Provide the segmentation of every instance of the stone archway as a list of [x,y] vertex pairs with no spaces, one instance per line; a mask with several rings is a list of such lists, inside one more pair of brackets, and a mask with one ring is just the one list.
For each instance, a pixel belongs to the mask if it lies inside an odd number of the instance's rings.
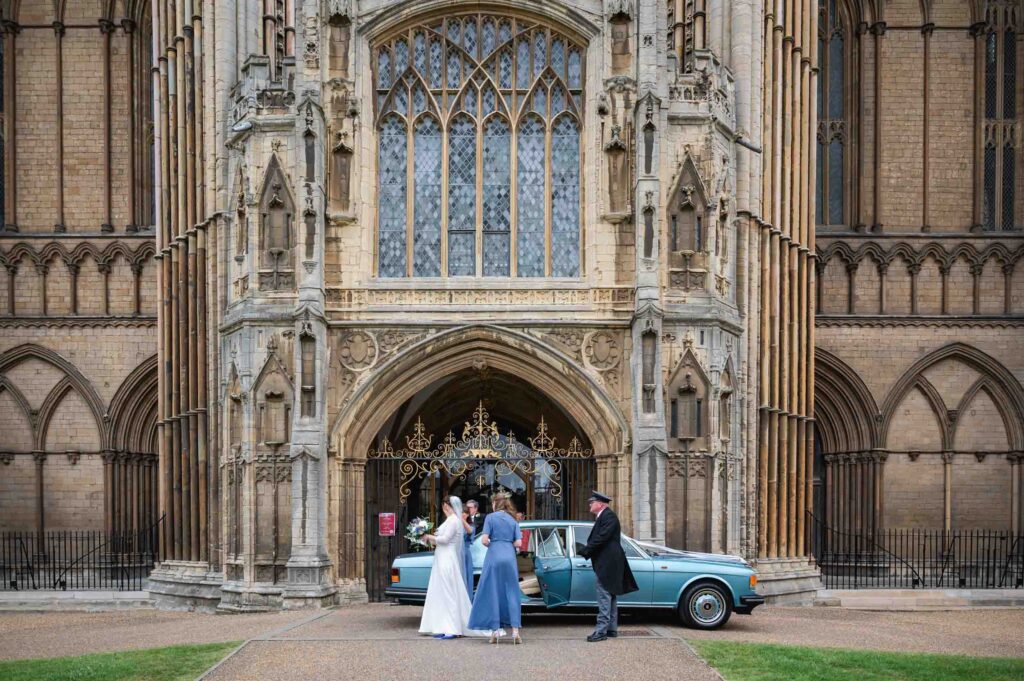
[[629,457],[624,456],[629,440],[629,425],[617,406],[596,381],[567,356],[528,334],[494,326],[472,326],[453,329],[430,337],[405,349],[380,367],[349,397],[331,428],[332,460],[328,522],[331,546],[337,548],[337,566],[340,589],[365,593],[365,475],[368,451],[389,419],[416,395],[437,382],[464,371],[488,370],[513,376],[558,406],[593,448],[598,486],[617,496],[625,524],[629,524]]

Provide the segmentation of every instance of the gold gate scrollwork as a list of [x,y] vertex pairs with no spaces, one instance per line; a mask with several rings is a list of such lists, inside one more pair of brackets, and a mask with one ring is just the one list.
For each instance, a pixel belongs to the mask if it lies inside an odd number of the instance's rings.
[[406,437],[406,448],[395,449],[385,436],[377,448],[371,449],[367,458],[378,460],[398,460],[401,477],[399,489],[401,504],[405,504],[411,493],[413,481],[441,471],[452,477],[463,479],[482,464],[494,463],[496,475],[514,474],[524,476],[540,475],[547,483],[553,497],[560,498],[562,493],[561,474],[563,460],[593,458],[592,450],[583,447],[578,438],[573,437],[566,448],[556,448],[555,439],[548,434],[546,421],[543,416],[537,426],[537,435],[527,438],[528,445],[519,442],[512,431],[502,436],[495,422],[491,420],[481,400],[474,412],[472,421],[465,422],[461,437],[457,440],[453,431],[449,431],[440,443],[433,447],[434,435],[427,433],[421,418],[417,416],[412,435]]

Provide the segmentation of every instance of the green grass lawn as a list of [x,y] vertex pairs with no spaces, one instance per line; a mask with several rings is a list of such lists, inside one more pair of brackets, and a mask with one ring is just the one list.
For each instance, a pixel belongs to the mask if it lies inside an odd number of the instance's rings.
[[727,681],[756,681],[782,679],[789,681],[841,681],[847,679],[861,681],[939,681],[967,679],[974,681],[1019,681],[1024,678],[1024,659],[975,657],[911,653],[900,653],[731,642],[725,641],[699,640],[691,642],[701,656],[717,669]]
[[7,661],[0,662],[0,679],[10,681],[191,681],[219,661],[237,646],[240,642],[229,642],[200,645],[184,645],[122,652],[93,654],[69,657]]

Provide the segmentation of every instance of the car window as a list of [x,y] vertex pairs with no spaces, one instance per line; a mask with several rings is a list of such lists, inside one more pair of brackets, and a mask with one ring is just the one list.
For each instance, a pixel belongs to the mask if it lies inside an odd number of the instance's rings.
[[[593,526],[574,526],[574,542],[576,555],[579,555],[580,551],[586,546],[592,527]],[[645,556],[627,539],[621,536],[621,544],[627,558],[642,558]]]
[[565,528],[534,528],[534,532],[536,539],[535,554],[539,558],[564,557],[566,552]]

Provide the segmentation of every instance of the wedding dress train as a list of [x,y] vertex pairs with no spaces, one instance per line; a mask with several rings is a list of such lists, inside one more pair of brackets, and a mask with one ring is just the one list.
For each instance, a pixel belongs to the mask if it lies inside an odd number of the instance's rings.
[[470,630],[468,626],[471,605],[463,574],[464,529],[459,514],[455,513],[447,518],[436,531],[436,546],[419,630],[421,634],[456,636],[488,636],[490,632]]

